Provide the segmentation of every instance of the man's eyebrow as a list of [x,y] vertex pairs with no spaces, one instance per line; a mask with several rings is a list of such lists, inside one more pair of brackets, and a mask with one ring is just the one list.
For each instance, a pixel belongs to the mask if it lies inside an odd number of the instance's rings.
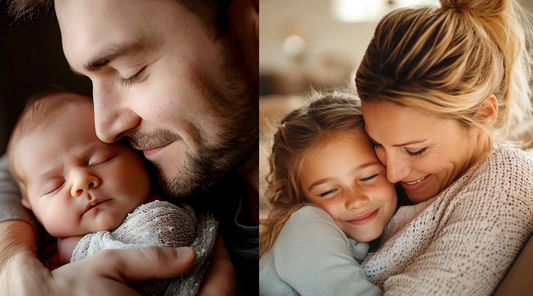
[[[361,170],[374,165],[377,165],[382,164],[378,161],[371,161],[366,163],[365,163],[358,166],[353,169],[352,169],[351,173]],[[309,188],[308,191],[310,191],[315,187],[322,184],[332,180],[335,178],[327,177],[314,182]]]
[[121,44],[112,44],[104,49],[87,63],[84,65],[84,69],[88,72],[93,72],[97,71],[108,64],[112,60],[118,57],[128,55],[133,52],[137,52],[142,50],[146,48],[148,43],[146,39],[142,39],[131,43]]

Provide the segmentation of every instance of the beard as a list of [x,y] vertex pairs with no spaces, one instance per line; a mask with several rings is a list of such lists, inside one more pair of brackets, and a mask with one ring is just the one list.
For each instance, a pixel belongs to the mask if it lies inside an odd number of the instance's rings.
[[[247,162],[258,148],[258,92],[258,84],[257,73],[252,73],[245,63],[238,43],[226,36],[221,36],[216,42],[220,49],[220,62],[216,76],[213,69],[204,69],[196,75],[200,88],[205,90],[204,95],[208,100],[218,116],[223,121],[224,131],[218,135],[217,141],[213,143],[208,143],[202,131],[193,127],[189,128],[195,131],[195,149],[186,144],[178,134],[168,130],[160,130],[152,132],[148,135],[135,132],[128,137],[133,147],[156,147],[177,140],[183,143],[185,160],[177,169],[178,173],[174,176],[163,176],[160,172],[159,183],[163,191],[169,196],[176,199],[193,198],[204,193],[225,175],[235,171]],[[158,163],[154,163],[155,167],[162,171]]]

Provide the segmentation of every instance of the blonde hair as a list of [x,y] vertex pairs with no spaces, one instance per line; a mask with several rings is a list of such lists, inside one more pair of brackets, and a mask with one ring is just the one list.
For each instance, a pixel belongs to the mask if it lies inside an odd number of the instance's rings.
[[[465,128],[479,127],[488,136],[488,143],[483,149],[483,155],[491,151],[497,130],[500,140],[509,135],[513,128],[531,115],[530,89],[531,61],[526,35],[531,34],[525,12],[515,0],[440,0],[442,8],[432,7],[402,8],[391,12],[380,21],[355,77],[358,94],[363,103],[370,103],[387,101],[402,105],[414,107],[441,117],[456,120]],[[498,115],[492,129],[485,128],[479,120],[477,115],[486,98],[492,94],[496,97],[498,104]]]
[[44,93],[30,99],[26,105],[13,130],[8,144],[7,151],[10,171],[20,188],[21,192],[23,198],[27,198],[26,190],[23,176],[16,166],[15,161],[17,151],[16,147],[24,137],[30,134],[41,131],[53,123],[66,111],[66,107],[72,104],[87,103],[92,104],[92,100],[87,97],[62,91],[53,91]]
[[348,92],[342,91],[323,93],[313,91],[311,95],[311,103],[292,112],[281,121],[281,125],[274,136],[274,140],[271,154],[269,158],[270,172],[265,178],[268,183],[268,188],[265,194],[268,201],[272,206],[268,218],[260,221],[262,227],[259,246],[260,256],[268,252],[274,243],[286,221],[290,218],[291,214],[305,205],[309,205],[300,187],[299,176],[306,160],[314,156],[327,146],[332,139],[338,139],[348,136],[361,136],[364,132],[364,124],[359,101],[356,97]]

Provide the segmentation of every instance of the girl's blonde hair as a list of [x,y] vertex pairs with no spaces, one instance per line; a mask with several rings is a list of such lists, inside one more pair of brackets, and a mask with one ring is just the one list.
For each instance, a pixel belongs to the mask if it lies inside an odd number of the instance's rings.
[[[363,103],[383,102],[387,101],[420,109],[445,118],[457,120],[461,126],[469,129],[475,127],[482,129],[490,139],[483,149],[483,154],[490,152],[493,146],[495,129],[502,140],[513,128],[531,115],[530,89],[531,59],[528,40],[531,32],[526,13],[515,0],[441,0],[441,8],[431,7],[403,8],[391,12],[380,21],[355,77],[358,94]],[[486,98],[492,94],[496,97],[498,104],[498,116],[492,129],[484,128],[477,115]]]
[[262,227],[259,248],[261,257],[270,250],[284,225],[292,213],[304,206],[309,205],[300,187],[299,176],[306,160],[315,156],[326,147],[331,141],[342,137],[361,136],[364,132],[364,123],[358,98],[346,91],[336,91],[327,93],[313,92],[311,96],[311,103],[292,112],[281,121],[281,125],[275,134],[271,154],[269,158],[270,172],[265,178],[268,184],[268,188],[265,194],[268,201],[272,206],[268,218],[260,221]]

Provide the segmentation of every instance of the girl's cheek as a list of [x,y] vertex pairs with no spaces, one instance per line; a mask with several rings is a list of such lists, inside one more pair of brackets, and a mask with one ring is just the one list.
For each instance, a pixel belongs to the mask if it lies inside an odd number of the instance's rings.
[[324,210],[332,217],[335,219],[338,216],[337,211],[338,213],[337,207],[338,209],[338,199],[334,198],[331,198],[327,199],[321,199],[317,200],[314,204],[318,205],[320,207]]

